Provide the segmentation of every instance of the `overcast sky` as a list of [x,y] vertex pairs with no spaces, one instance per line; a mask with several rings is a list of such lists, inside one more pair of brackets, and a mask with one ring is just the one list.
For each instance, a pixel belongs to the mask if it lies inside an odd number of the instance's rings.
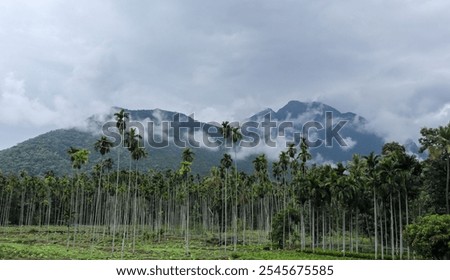
[[204,121],[239,120],[268,107],[276,110],[291,100],[324,102],[342,111],[351,111],[368,118],[371,128],[388,140],[404,141],[408,138],[418,139],[420,127],[445,125],[450,119],[450,0],[387,0],[305,1],[297,0],[175,1],[41,0],[0,0],[0,150],[49,130],[74,125],[93,113],[104,112],[113,105],[133,109],[149,109],[158,108],[195,114],[196,118]]

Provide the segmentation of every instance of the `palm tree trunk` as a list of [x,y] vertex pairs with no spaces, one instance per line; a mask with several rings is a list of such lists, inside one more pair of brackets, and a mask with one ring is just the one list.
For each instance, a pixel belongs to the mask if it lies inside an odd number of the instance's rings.
[[301,249],[304,250],[305,250],[306,246],[306,235],[304,217],[304,205],[302,205],[300,206],[301,214],[300,220],[301,226]]
[[[381,212],[379,213],[380,221],[380,226],[381,250],[381,259],[384,260],[384,241],[385,227],[383,227],[383,212]],[[381,201],[381,206],[379,211],[382,211],[383,207],[383,203]]]
[[447,171],[446,188],[446,198],[445,196],[446,202],[447,214],[450,214],[450,202],[449,204],[450,199],[449,195],[450,177],[450,155],[447,155]]
[[128,236],[129,213],[130,209],[129,208],[130,195],[131,189],[131,166],[132,160],[130,155],[130,162],[129,171],[128,184],[127,195],[125,203],[124,220],[124,226],[122,238],[121,254],[121,258],[123,258],[125,244],[125,240]]
[[312,230],[313,232],[312,223],[312,219],[311,206],[312,208],[311,204],[311,200],[310,198],[308,202],[309,206],[309,210],[308,208],[309,214],[308,212],[309,216],[309,221],[310,237],[310,244],[312,250],[313,241],[312,243]]
[[186,244],[186,255],[188,255],[190,254],[189,249],[189,237],[190,239],[189,232],[189,222],[190,218],[189,205],[190,204],[189,199],[189,190],[187,185],[187,178],[185,182],[186,200],[186,228],[185,232],[186,234],[185,238]]
[[[120,150],[121,149],[117,148],[117,164],[116,183],[115,196],[114,203],[113,222],[112,244],[111,253],[114,253],[115,243],[116,232],[117,222],[117,216],[118,196],[119,182],[120,168],[119,170],[120,162]],[[122,137],[121,139],[123,139],[123,134]]]
[[224,201],[225,205],[224,214],[224,249],[226,252],[227,248],[227,209],[227,190],[228,172],[228,168],[226,171],[225,186],[225,190]]
[[313,254],[315,251],[315,214],[314,205],[312,208],[312,219],[311,217],[312,223],[312,228],[311,226],[312,232],[311,231],[312,238],[312,243],[311,243]]
[[343,248],[342,252],[343,250],[343,254],[345,257],[346,249],[346,242],[345,238],[346,240],[345,231],[345,209],[342,209],[342,236]]
[[[137,201],[138,195],[137,197],[138,187],[138,164],[136,160],[136,162],[135,186],[134,193],[134,199],[133,204],[134,202],[133,209],[133,231],[132,250],[133,254],[135,253],[135,249],[136,233],[137,215]],[[159,229],[158,231],[158,237],[159,235]]]
[[358,222],[360,221],[359,218],[360,213],[358,208],[356,211],[356,253],[359,253],[359,227],[360,223]]
[[350,252],[354,253],[353,252],[353,237],[354,233],[353,218],[353,210],[350,210],[350,228],[349,226],[350,230]]
[[[26,188],[22,187],[21,196],[20,217],[19,221],[19,225],[22,229],[24,218],[25,201],[25,189]],[[5,211],[4,213],[6,213]]]
[[403,230],[402,213],[401,198],[400,191],[398,192],[399,204],[399,232],[400,254],[400,259],[403,259]]
[[322,250],[325,250],[326,245],[325,230],[325,208],[322,208]]
[[373,185],[373,198],[374,216],[374,235],[375,243],[374,247],[375,251],[375,259],[379,258],[378,257],[378,235],[377,216],[377,205],[375,188]]
[[100,223],[99,219],[100,205],[101,193],[102,175],[103,167],[101,166],[100,172],[98,180],[99,180],[98,184],[97,195],[95,202],[95,209],[93,222],[92,237],[92,241],[91,246],[93,246],[95,238],[96,232],[96,227],[97,223]]
[[[405,199],[406,215],[406,225],[408,228],[409,224],[409,211],[408,194],[406,190],[405,195]],[[409,261],[410,258],[410,247],[408,244],[407,253],[407,257]]]
[[395,254],[394,236],[394,225],[393,210],[393,206],[392,191],[390,194],[390,216],[391,224],[390,222],[391,232],[391,255],[393,261],[395,257],[394,253]]
[[285,214],[286,208],[286,177],[284,174],[283,183],[283,239],[282,246],[283,244],[283,249],[285,249],[286,233],[286,212]]
[[78,225],[80,217],[80,213],[78,205],[79,197],[79,175],[77,171],[76,176],[76,185],[75,204],[75,211],[74,215],[75,215],[74,219],[75,223],[74,228],[74,235],[73,244],[71,245],[75,246],[76,241],[78,232]]
[[235,196],[234,215],[233,221],[234,235],[234,241],[233,239],[234,245],[233,243],[234,247],[233,250],[236,251],[238,235],[237,232],[237,224],[238,198],[237,188],[238,182],[238,175],[237,162],[237,158],[236,145],[234,145],[234,151],[235,159],[234,157],[235,169],[235,190],[234,194]]

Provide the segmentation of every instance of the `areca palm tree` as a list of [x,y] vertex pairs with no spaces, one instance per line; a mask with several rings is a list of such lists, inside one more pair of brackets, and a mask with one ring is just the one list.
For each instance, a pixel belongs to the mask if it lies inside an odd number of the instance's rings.
[[[220,214],[215,212],[219,209],[221,209],[222,201],[222,196],[220,195],[222,183],[221,172],[219,168],[215,166],[210,168],[210,172],[208,176],[204,178],[203,183],[206,190],[211,194],[211,197],[206,198],[207,202],[211,204],[212,208],[212,211],[210,211],[212,218],[210,224],[214,225],[216,221],[218,232],[218,236],[221,236],[220,218],[221,216]],[[208,224],[205,222],[204,227],[205,231],[208,227]]]
[[[99,167],[99,176],[98,180],[97,197],[95,204],[95,212],[93,224],[93,236],[94,238],[95,231],[95,227],[98,221],[99,217],[100,208],[101,194],[102,176],[104,167],[108,164],[113,162],[109,158],[109,161],[102,160],[98,167]],[[112,148],[113,144],[106,136],[102,136],[100,139],[95,142],[94,146],[95,150],[101,154],[102,158],[105,154],[109,153],[111,148]]]
[[[137,173],[137,161],[146,155],[145,151],[141,145],[142,136],[138,134],[135,128],[131,128],[129,131],[125,132],[125,144],[127,148],[130,153],[130,163],[128,181],[128,186],[126,204],[124,215],[124,223],[125,223],[122,240],[122,248],[121,253],[123,257],[125,241],[128,229],[129,217],[129,211],[131,187],[131,177],[132,173],[131,170],[132,160],[136,160],[136,175]],[[134,251],[134,245],[133,248]],[[135,193],[136,195],[136,190]]]
[[123,109],[120,110],[120,111],[114,114],[114,116],[116,120],[116,126],[118,130],[122,135],[126,129],[127,125],[126,123],[129,119],[129,113],[128,113]]
[[229,141],[232,134],[232,129],[231,125],[229,121],[223,121],[221,125],[222,125],[219,129],[220,132],[224,141],[225,147],[227,147],[228,141]]
[[69,154],[71,162],[72,162],[72,165],[75,160],[75,154],[81,149],[77,148],[71,147],[67,150],[68,155]]
[[[306,244],[306,238],[305,221],[304,206],[307,200],[310,202],[310,198],[308,190],[306,185],[307,179],[307,172],[306,163],[313,158],[309,151],[309,147],[304,136],[303,138],[302,136],[300,144],[300,149],[297,156],[295,161],[293,160],[294,167],[297,168],[297,160],[300,161],[299,172],[295,171],[295,177],[297,192],[297,199],[300,204],[300,216],[301,238],[301,247],[304,251]],[[292,148],[289,152],[291,156],[293,153],[293,149]]]
[[117,222],[117,211],[119,182],[120,170],[120,151],[119,147],[123,146],[124,140],[124,134],[127,126],[127,122],[129,119],[129,113],[125,112],[122,108],[120,111],[114,114],[116,122],[116,127],[118,130],[121,137],[119,146],[117,150],[117,164],[116,181],[115,200],[114,204],[113,221],[112,245],[111,252],[114,253]]
[[190,208],[190,198],[189,200],[190,193],[188,183],[188,175],[191,171],[191,165],[194,159],[194,154],[190,148],[187,148],[183,150],[182,157],[182,161],[181,166],[179,171],[181,176],[183,177],[184,184],[185,200],[186,218],[185,216],[186,221],[185,240],[185,246],[186,254],[188,255],[190,254],[189,247],[190,236],[189,235]]
[[342,238],[343,246],[342,250],[344,257],[346,250],[346,215],[348,204],[352,199],[354,194],[354,186],[349,182],[349,178],[346,173],[347,169],[342,163],[338,163],[336,169],[335,169],[338,177],[337,182],[334,187],[334,194],[336,201],[338,207],[341,208],[342,214]]
[[[226,251],[227,243],[227,202],[228,198],[227,195],[228,171],[230,166],[231,168],[232,161],[231,156],[230,158],[229,154],[224,154],[224,156],[221,161],[221,163],[222,167],[225,167],[226,173],[225,182],[225,197],[224,201],[225,207],[224,212],[224,235],[225,241],[224,245]],[[229,121],[223,121],[219,130],[222,136],[224,143],[224,147],[228,147],[230,139],[231,140],[233,140],[233,129]],[[229,164],[228,168],[224,166],[228,164],[229,162]]]
[[[367,174],[366,176],[367,170],[366,163],[362,157],[357,154],[353,154],[352,161],[348,164],[349,178],[350,183],[353,187],[354,194],[351,201],[349,202],[351,209],[351,214],[354,212],[356,220],[356,250],[359,251],[359,217],[360,205],[365,204],[363,193],[364,195],[364,188],[367,184],[368,180]],[[350,219],[351,225],[350,224],[351,233],[351,249],[353,252],[353,234],[354,230],[353,223],[353,214]]]
[[369,181],[371,184],[372,189],[373,193],[373,205],[374,227],[374,249],[375,259],[379,258],[378,257],[378,229],[377,220],[378,222],[377,213],[377,198],[376,194],[377,176],[376,170],[379,162],[380,160],[380,156],[374,154],[376,153],[372,152],[367,156],[363,157],[366,162],[367,166],[367,170]]
[[132,244],[133,250],[133,254],[135,251],[136,228],[137,210],[137,205],[138,185],[137,183],[138,179],[138,162],[139,160],[148,156],[148,154],[144,147],[140,147],[139,143],[131,152],[131,156],[134,161],[136,161],[135,174],[135,184],[134,197],[133,218],[133,240]]
[[225,171],[225,175],[224,200],[224,247],[225,251],[227,247],[227,213],[228,209],[227,204],[228,197],[227,190],[229,168],[232,166],[233,161],[230,155],[225,153],[222,159],[221,160],[221,167],[226,170]]
[[94,145],[95,150],[101,154],[103,156],[108,153],[109,153],[111,148],[112,148],[113,144],[106,136],[102,136],[99,140],[98,139]]
[[380,175],[382,176],[383,180],[382,180],[384,184],[387,188],[389,196],[390,214],[390,226],[391,234],[390,232],[391,240],[391,255],[393,260],[395,256],[394,233],[394,221],[393,210],[394,212],[393,205],[393,194],[397,188],[396,177],[399,171],[398,166],[398,162],[394,154],[389,154],[391,155],[386,156],[381,159],[379,167],[380,169]]
[[[77,215],[78,201],[79,178],[79,171],[83,165],[85,165],[88,161],[90,152],[89,151],[85,149],[80,149],[71,147],[68,151],[72,164],[72,169],[77,170],[76,173],[76,191],[75,204],[73,210],[71,209],[70,208],[69,221],[71,220],[72,213],[74,213],[75,217],[76,224],[78,224],[78,219]],[[75,242],[77,232],[77,225],[75,228],[75,232],[74,241]],[[73,195],[72,197],[73,192],[71,190],[71,204]],[[68,224],[68,235],[69,233],[69,225],[70,221]],[[69,239],[68,238],[67,246],[68,248],[69,243]]]
[[289,143],[288,146],[287,153],[290,158],[291,180],[296,174],[297,170],[299,167],[298,165],[297,150],[295,146],[295,143]]
[[306,174],[306,162],[312,159],[312,155],[309,152],[309,147],[306,141],[306,138],[302,136],[300,146],[300,151],[298,155],[298,159],[300,159],[301,163],[301,169],[303,176]]
[[[279,156],[279,164],[282,174],[283,184],[283,211],[286,211],[287,207],[286,208],[287,200],[286,202],[287,196],[287,179],[286,177],[288,168],[290,161],[290,159],[288,153],[284,151],[282,151]],[[283,240],[282,245],[284,249],[285,247],[286,235],[286,215],[283,214]]]
[[[406,227],[408,227],[410,219],[409,218],[409,200],[410,194],[413,194],[414,182],[417,182],[417,179],[421,177],[422,173],[421,166],[417,158],[413,155],[405,155],[400,164],[401,175],[402,179],[402,186],[404,194],[406,221]],[[410,260],[410,248],[408,245],[407,252],[407,256]],[[402,235],[402,230],[400,232]],[[401,251],[402,254],[402,248]]]
[[233,243],[234,247],[234,251],[236,251],[238,235],[237,234],[237,222],[238,200],[238,184],[239,182],[238,177],[237,156],[237,143],[242,139],[242,135],[239,127],[232,127],[231,130],[231,137],[233,144],[234,153],[235,173],[235,190],[234,188],[235,203],[233,211],[234,215],[233,216],[233,222],[234,236]]
[[[266,203],[268,196],[271,192],[272,183],[270,181],[268,171],[268,162],[265,154],[261,154],[254,159],[253,162],[255,173],[253,177],[255,178],[255,182],[252,187],[253,187],[253,192],[255,197],[259,198],[260,210],[260,216],[259,221],[260,227],[264,226],[266,233],[268,233],[271,227],[271,214],[269,214],[270,205],[267,205],[270,203]],[[251,208],[252,214],[254,209],[253,198],[251,201]],[[252,218],[252,229],[254,229],[253,222]]]
[[253,160],[254,168],[255,170],[258,175],[259,179],[261,179],[261,175],[267,172],[267,160],[265,154],[262,154],[258,156]]

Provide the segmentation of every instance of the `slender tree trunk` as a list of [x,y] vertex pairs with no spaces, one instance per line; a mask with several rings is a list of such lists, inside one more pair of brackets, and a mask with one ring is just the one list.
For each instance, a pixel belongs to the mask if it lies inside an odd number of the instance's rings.
[[375,186],[373,186],[373,198],[374,216],[374,239],[375,243],[374,247],[375,251],[375,259],[378,259],[378,235],[377,216],[377,201],[376,197]]
[[445,196],[446,204],[447,214],[450,214],[450,199],[449,195],[450,177],[450,155],[447,155],[447,171],[446,188],[446,198]]
[[391,224],[390,222],[391,232],[391,255],[393,261],[395,258],[395,252],[394,235],[394,226],[393,209],[393,204],[392,193],[390,193],[390,216]]
[[[405,199],[406,215],[406,225],[408,228],[409,224],[409,209],[408,194],[406,190],[405,195]],[[410,247],[408,244],[407,251],[407,257],[409,261],[410,258]]]
[[[117,224],[117,216],[118,196],[119,182],[120,168],[119,170],[120,162],[120,150],[118,146],[117,148],[117,166],[115,195],[114,203],[113,222],[112,244],[111,253],[114,253],[115,245],[116,232]],[[121,136],[121,142],[123,139],[123,133]]]
[[189,243],[190,239],[189,232],[189,222],[190,218],[189,207],[190,202],[189,201],[189,191],[187,182],[187,178],[185,182],[186,200],[186,228],[185,233],[186,233],[185,237],[186,245],[186,255],[190,256],[190,247]]
[[[252,196],[251,201],[251,211],[250,215],[251,219],[251,229],[252,233],[253,233],[255,229],[254,224],[254,199]],[[250,239],[249,243],[251,241]]]
[[224,249],[226,252],[227,248],[227,209],[227,189],[228,173],[228,169],[226,170],[225,187],[225,195],[224,199],[225,201],[224,226]]
[[389,245],[388,236],[389,238],[388,231],[388,225],[387,216],[387,212],[384,208],[383,212],[384,216],[384,250],[385,256],[388,253],[389,249]]
[[246,219],[247,221],[246,212],[247,204],[243,203],[245,204],[242,207],[242,215],[243,227],[242,238],[243,236],[242,245],[245,246],[246,242]]
[[[383,226],[383,212],[381,212],[379,216],[380,218],[380,229],[381,253],[381,259],[384,260],[384,235],[385,231],[382,229],[386,227]],[[381,203],[381,206],[379,211],[383,211],[383,203]]]
[[312,243],[311,243],[313,254],[315,251],[315,210],[313,206],[312,208],[312,212],[311,210],[312,216],[311,220],[312,222],[312,228],[311,226],[312,232],[311,231],[312,238]]
[[333,244],[332,227],[332,216],[330,212],[330,215],[328,217],[328,247],[330,251],[333,249]]
[[99,216],[100,209],[101,191],[102,176],[103,166],[101,166],[99,177],[98,187],[97,191],[97,195],[95,205],[95,210],[93,222],[92,235],[91,247],[93,246],[95,238],[96,232],[96,228],[97,224],[100,224],[99,218],[100,220],[100,214]]
[[325,249],[326,243],[325,240],[326,242],[325,233],[325,210],[326,209],[322,208],[322,248],[323,252]]
[[131,182],[131,166],[132,160],[130,155],[130,160],[129,173],[128,182],[127,195],[125,203],[124,220],[124,225],[122,238],[121,255],[122,260],[123,258],[125,244],[125,240],[128,236],[129,215],[130,208],[129,207],[130,202]]
[[[136,233],[137,215],[137,201],[138,195],[137,197],[138,187],[138,164],[136,160],[136,168],[135,173],[136,171],[135,178],[134,198],[133,204],[134,202],[133,209],[133,232],[132,249],[133,255],[135,252]],[[158,237],[160,231],[158,229]]]
[[72,186],[70,190],[70,196],[69,211],[68,215],[66,216],[67,220],[67,239],[66,250],[70,249],[69,248],[70,240],[70,225],[72,221],[72,215],[74,207],[73,203],[74,205],[73,199],[74,201],[73,194],[73,189],[75,185],[74,180],[73,178],[72,182]]
[[353,252],[353,230],[354,232],[353,227],[353,210],[350,210],[350,226],[349,224],[350,232],[350,252],[354,253]]
[[312,207],[311,203],[311,199],[310,198],[308,202],[309,206],[308,209],[309,213],[308,211],[309,217],[309,222],[310,238],[310,245],[312,250],[313,241],[312,238],[312,230],[313,232],[312,223],[313,225],[312,220],[312,216],[311,207]]
[[345,229],[345,209],[342,209],[342,240],[343,248],[342,252],[343,250],[343,254],[345,257],[346,249],[346,242],[345,238],[346,240]]
[[306,247],[306,236],[304,218],[304,205],[301,205],[300,208],[301,214],[300,218],[301,228],[301,250],[303,250],[304,251]]
[[76,174],[76,185],[75,204],[75,208],[74,219],[75,223],[74,228],[74,235],[73,244],[71,245],[75,246],[78,232],[78,226],[80,219],[80,208],[78,204],[79,200],[79,180],[80,180],[78,172]]
[[234,153],[235,157],[234,161],[235,165],[235,190],[234,194],[235,196],[234,215],[233,223],[234,233],[234,238],[233,242],[234,247],[233,250],[236,251],[237,247],[237,241],[238,237],[237,230],[237,221],[238,201],[238,195],[237,191],[238,183],[238,174],[237,163],[237,159],[236,144],[234,147]]
[[399,206],[399,232],[400,254],[400,259],[403,259],[403,228],[402,215],[402,211],[401,198],[400,191],[398,192]]
[[283,244],[283,249],[285,249],[286,233],[286,175],[284,175],[283,180],[284,180],[283,183],[283,239],[282,246]]
[[25,202],[25,189],[26,188],[22,187],[21,196],[21,201],[20,214],[20,218],[19,223],[20,227],[23,227],[24,216]]

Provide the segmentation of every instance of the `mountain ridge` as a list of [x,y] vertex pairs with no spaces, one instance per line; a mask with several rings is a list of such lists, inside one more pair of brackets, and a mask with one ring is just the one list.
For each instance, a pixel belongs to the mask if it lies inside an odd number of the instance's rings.
[[[8,149],[0,151],[0,170],[4,172],[17,172],[23,169],[31,174],[42,174],[47,171],[51,170],[59,174],[69,174],[71,170],[71,164],[66,151],[70,146],[90,149],[90,164],[85,168],[88,170],[102,159],[93,147],[100,134],[101,119],[92,115],[89,119],[91,131],[83,131],[76,128],[53,130],[22,142]],[[291,101],[275,112],[272,108],[267,108],[251,116],[246,120],[257,121],[268,114],[272,119],[280,123],[289,121],[293,123],[292,133],[300,128],[308,121],[315,121],[326,125],[325,113],[330,111],[337,120],[345,119],[349,123],[342,128],[343,139],[348,141],[349,145],[345,147],[337,145],[335,140],[330,147],[321,146],[310,149],[318,164],[329,160],[334,162],[350,160],[352,153],[367,154],[372,151],[379,152],[383,143],[382,139],[364,129],[365,119],[351,112],[342,113],[338,110],[326,104],[318,102],[307,103],[298,101]],[[150,155],[140,163],[141,169],[146,170],[150,168],[163,169],[177,169],[180,163],[182,148],[171,145],[158,149],[147,146]],[[151,110],[126,110],[130,115],[130,121],[148,121],[158,125],[163,121],[176,122],[175,116],[180,116],[179,122],[194,121],[191,117],[185,114],[156,108]],[[280,151],[285,149],[283,141],[287,139],[288,133],[284,138],[277,135],[280,144],[276,147],[269,148],[261,144],[253,150],[238,149],[238,157],[240,170],[249,172],[253,170],[252,163],[253,157],[263,152],[267,153],[269,160],[275,160]],[[208,149],[204,148],[194,148],[196,156],[193,165],[193,171],[199,173],[207,173],[212,165],[219,165],[224,152],[232,153],[230,149],[222,148]],[[214,126],[207,123],[196,121],[201,127],[209,129]],[[317,132],[315,136],[325,139],[325,129]],[[113,112],[108,116],[102,116],[102,120],[113,120]],[[212,135],[203,128],[203,137]],[[127,157],[126,149],[122,149],[123,157]],[[110,153],[113,159],[117,158],[117,153]]]

